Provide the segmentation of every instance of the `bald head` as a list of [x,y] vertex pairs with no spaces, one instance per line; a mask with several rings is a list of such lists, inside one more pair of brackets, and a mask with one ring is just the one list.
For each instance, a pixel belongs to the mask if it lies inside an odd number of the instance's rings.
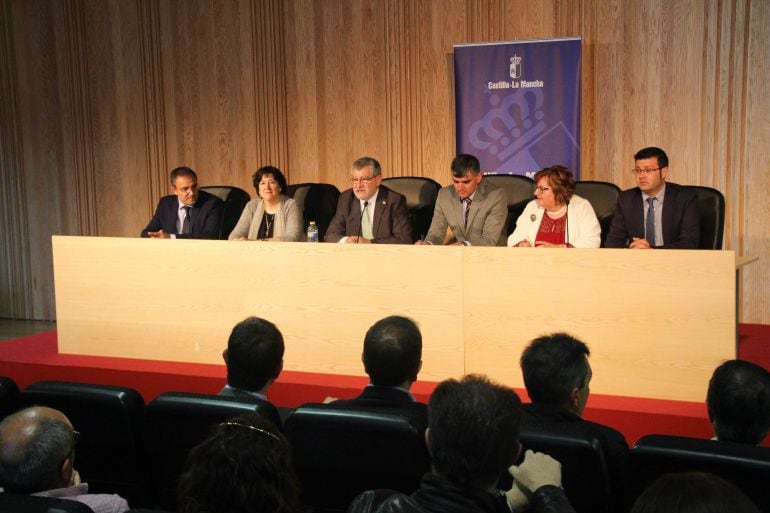
[[6,491],[18,493],[33,493],[45,490],[67,486],[71,474],[74,444],[74,434],[72,425],[65,415],[57,410],[44,407],[32,407],[20,411],[7,417],[0,424],[0,484]]

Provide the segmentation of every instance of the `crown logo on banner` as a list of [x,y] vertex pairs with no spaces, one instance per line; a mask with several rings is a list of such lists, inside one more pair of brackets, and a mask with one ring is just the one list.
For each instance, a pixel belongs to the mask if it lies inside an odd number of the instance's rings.
[[522,57],[517,56],[515,53],[514,56],[510,58],[510,65],[509,69],[510,77],[514,79],[520,78],[522,74],[522,67],[521,65],[522,61]]
[[544,95],[541,89],[529,89],[519,90],[507,96],[501,101],[500,95],[496,94],[489,95],[489,102],[492,107],[482,118],[474,122],[470,127],[469,139],[472,146],[497,157],[500,161],[504,161],[525,147],[548,128],[543,120],[544,116],[543,107]]

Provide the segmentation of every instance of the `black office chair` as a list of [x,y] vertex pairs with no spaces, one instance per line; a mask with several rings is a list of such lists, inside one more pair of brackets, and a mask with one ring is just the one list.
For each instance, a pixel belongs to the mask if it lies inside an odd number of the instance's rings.
[[149,473],[155,488],[158,492],[157,505],[168,511],[176,511],[176,491],[178,479],[190,450],[208,437],[213,426],[226,420],[246,413],[256,411],[280,427],[280,419],[276,410],[272,405],[256,399],[176,392],[167,392],[159,395],[147,405],[145,413],[145,435],[148,464],[144,471]]
[[710,187],[700,186],[688,186],[697,192],[698,198],[698,208],[700,215],[700,238],[699,249],[706,249],[721,250],[723,246],[724,229],[725,219],[725,199],[723,194],[716,189]]
[[305,228],[311,221],[315,221],[319,232],[319,241],[323,240],[326,231],[335,213],[340,192],[334,185],[322,183],[303,183],[289,185],[284,193],[293,198],[303,213]]
[[142,421],[145,401],[136,390],[124,387],[57,381],[39,381],[28,386],[20,395],[20,402],[23,407],[37,405],[51,407],[64,413],[80,435],[76,451],[75,464],[84,482],[88,482],[90,491],[94,493],[118,493],[131,504],[141,505],[147,502],[147,469],[142,456]]
[[616,208],[619,195],[621,191],[619,187],[612,183],[599,181],[577,181],[575,189],[575,194],[582,197],[590,202],[594,210],[600,224],[601,230],[601,247],[604,247],[605,240],[608,234]]
[[505,189],[508,203],[508,214],[505,227],[506,235],[510,235],[515,229],[517,220],[522,213],[527,204],[534,199],[534,194],[535,182],[531,179],[523,175],[501,174],[486,174],[483,179],[497,186]]
[[594,436],[571,433],[568,427],[552,426],[539,426],[530,428],[522,428],[520,439],[524,451],[530,449],[550,455],[561,463],[563,487],[577,513],[612,513],[622,506],[624,490],[613,491],[602,443]]
[[663,435],[648,435],[639,439],[630,452],[629,504],[631,504],[651,482],[666,473],[693,470],[713,473],[733,483],[755,502],[765,512],[770,506],[770,448],[727,442]]
[[291,413],[286,422],[286,433],[293,448],[294,465],[300,480],[305,503],[315,511],[344,511],[357,495],[369,489],[388,488],[409,494],[418,488],[422,475],[430,470],[430,460],[424,440],[424,432],[427,425],[427,416],[424,410],[390,407],[337,406],[332,404],[304,404]]
[[425,238],[431,223],[438,193],[441,188],[439,183],[429,178],[421,177],[405,177],[384,178],[382,182],[384,186],[405,196],[407,209],[409,213],[412,226],[413,240]]
[[92,509],[84,503],[67,499],[8,493],[0,493],[0,513],[95,513]]
[[219,240],[226,240],[236,225],[246,204],[251,200],[249,193],[244,190],[237,187],[229,186],[206,186],[199,189],[219,197],[224,203],[220,225],[219,236]]
[[4,418],[8,415],[16,411],[18,407],[19,390],[17,385],[14,380],[8,377],[0,376],[0,420]]

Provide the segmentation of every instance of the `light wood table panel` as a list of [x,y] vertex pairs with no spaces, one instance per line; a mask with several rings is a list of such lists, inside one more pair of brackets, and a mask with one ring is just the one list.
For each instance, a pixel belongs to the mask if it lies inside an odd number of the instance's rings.
[[377,320],[390,314],[410,315],[420,324],[424,339],[422,379],[435,381],[463,374],[462,317],[461,281],[457,279],[462,257],[460,247],[450,251],[406,251],[400,246],[354,246],[327,244],[132,239],[123,238],[53,237],[59,351],[64,353],[202,363],[222,363],[221,354],[233,325],[250,315],[261,316],[277,324],[286,339],[285,369],[362,376],[361,352],[365,331]]
[[533,249],[384,246],[290,243],[240,243],[224,241],[166,241],[120,238],[53,237],[59,349],[62,353],[218,364],[232,325],[252,314],[274,321],[286,338],[285,369],[335,374],[363,375],[360,357],[365,330],[378,319],[393,314],[411,315],[420,325],[424,339],[422,380],[437,381],[466,372],[482,372],[512,386],[522,386],[518,362],[522,347],[535,336],[562,329],[588,342],[595,375],[590,387],[594,393],[695,401],[703,401],[710,371],[722,360],[735,357],[735,257],[733,252],[596,250],[552,251]]
[[620,249],[604,249],[567,251],[521,248],[499,251],[494,248],[475,248],[464,253],[466,372],[483,372],[513,386],[523,387],[519,361],[522,350],[532,338],[556,331],[566,331],[587,343],[591,351],[590,361],[594,371],[591,386],[593,392],[615,395],[697,401],[705,401],[706,385],[714,368],[725,359],[735,358],[735,255],[729,251],[635,251]]

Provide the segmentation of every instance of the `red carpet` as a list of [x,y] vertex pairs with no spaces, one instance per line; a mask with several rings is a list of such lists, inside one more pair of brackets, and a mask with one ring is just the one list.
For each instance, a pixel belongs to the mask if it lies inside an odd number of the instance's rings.
[[[67,355],[57,353],[56,330],[0,343],[0,374],[13,378],[21,389],[38,380],[64,380],[132,387],[139,391],[147,403],[164,391],[183,391],[215,394],[224,385],[226,374],[224,365],[176,363],[145,360]],[[612,396],[592,394],[584,415],[587,419],[613,426],[624,434],[630,445],[646,433],[669,434],[708,438],[712,435],[704,404]],[[304,402],[319,402],[328,396],[343,398],[354,397],[367,382],[366,378],[360,377],[284,371],[277,382],[270,390],[270,398],[276,405],[293,407]],[[770,369],[770,325],[741,324],[739,332],[739,356]],[[418,381],[412,390],[418,400],[426,402],[436,383]],[[524,390],[517,390],[523,400],[527,399]],[[770,436],[763,445],[770,446]]]

